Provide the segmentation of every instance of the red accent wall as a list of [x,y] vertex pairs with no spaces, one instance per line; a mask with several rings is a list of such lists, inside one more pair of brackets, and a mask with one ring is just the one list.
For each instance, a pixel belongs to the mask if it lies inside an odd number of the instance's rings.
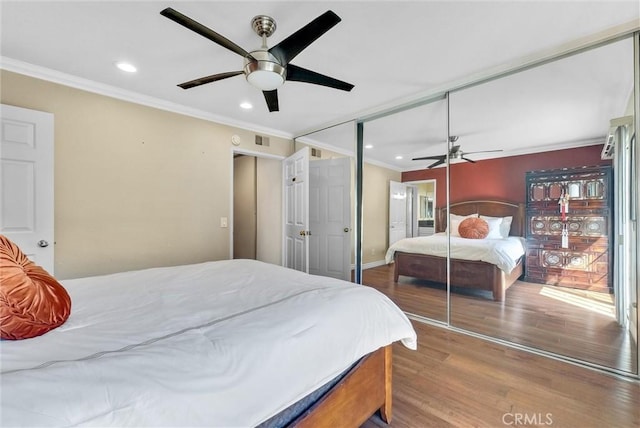
[[[600,156],[602,145],[591,146],[500,158],[479,161],[475,163],[465,162],[451,164],[451,182],[450,197],[452,203],[468,200],[485,199],[500,200],[514,202],[525,202],[525,172],[537,170],[599,165],[611,165],[611,160],[602,160]],[[402,173],[402,182],[436,179],[436,205],[440,207],[446,205],[446,167],[431,169],[421,169]]]

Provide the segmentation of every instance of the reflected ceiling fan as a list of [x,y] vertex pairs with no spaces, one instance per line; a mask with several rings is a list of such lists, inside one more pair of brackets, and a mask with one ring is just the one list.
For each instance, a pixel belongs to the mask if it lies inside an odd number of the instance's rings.
[[[504,151],[499,149],[497,150],[492,150],[469,152],[463,152],[460,147],[460,145],[455,145],[451,147],[448,155],[449,159],[462,159],[468,162],[475,163],[477,162],[466,157],[466,155],[480,153],[499,152]],[[434,159],[437,161],[427,167],[429,169],[434,167],[445,163],[447,158],[447,154],[442,155],[429,156],[414,158],[411,160],[419,160]],[[450,136],[449,139],[450,143],[454,143],[458,140],[458,136]]]
[[276,28],[276,21],[269,16],[259,15],[252,19],[252,28],[262,39],[262,46],[254,51],[248,52],[228,39],[194,20],[171,8],[166,8],[159,13],[164,16],[212,41],[244,58],[244,65],[242,70],[220,73],[195,79],[178,85],[183,89],[187,89],[239,75],[244,74],[248,82],[263,91],[269,112],[279,111],[277,88],[287,81],[299,81],[328,87],[346,91],[350,91],[355,85],[294,65],[290,63],[299,53],[334,26],[342,20],[335,13],[329,10],[312,21],[273,47],[267,48],[267,38],[273,34]]

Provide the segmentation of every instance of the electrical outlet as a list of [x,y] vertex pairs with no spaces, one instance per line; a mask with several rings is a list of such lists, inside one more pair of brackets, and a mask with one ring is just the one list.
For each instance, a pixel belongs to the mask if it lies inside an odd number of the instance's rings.
[[221,217],[220,220],[220,227],[223,228],[229,227],[228,226],[228,221],[227,217]]

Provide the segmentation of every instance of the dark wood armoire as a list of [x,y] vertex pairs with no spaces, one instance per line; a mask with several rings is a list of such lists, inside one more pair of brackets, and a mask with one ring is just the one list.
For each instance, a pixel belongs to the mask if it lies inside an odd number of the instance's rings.
[[565,169],[531,171],[526,173],[526,223],[525,234],[526,242],[525,281],[600,291],[610,292],[612,288],[612,228],[613,224],[612,219],[612,172],[610,166],[593,166]]

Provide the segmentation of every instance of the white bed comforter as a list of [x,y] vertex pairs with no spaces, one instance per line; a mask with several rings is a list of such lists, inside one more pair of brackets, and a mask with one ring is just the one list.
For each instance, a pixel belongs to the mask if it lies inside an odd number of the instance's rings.
[[251,260],[231,260],[168,268],[160,268],[64,281],[73,303],[71,316],[64,325],[40,337],[19,341],[1,341],[0,426],[254,426],[292,404],[334,377],[363,355],[398,340],[411,349],[416,349],[416,335],[406,315],[385,296],[371,288],[329,278],[310,275]]
[[[467,239],[459,237],[450,237],[451,242],[450,257],[456,259],[482,261],[496,265],[503,271],[508,274],[517,266],[517,262],[525,253],[523,238],[511,236],[503,239]],[[447,257],[447,245],[449,241],[445,232],[427,236],[402,239],[391,245],[386,254],[386,263],[392,263],[396,251],[424,254],[441,257]]]

